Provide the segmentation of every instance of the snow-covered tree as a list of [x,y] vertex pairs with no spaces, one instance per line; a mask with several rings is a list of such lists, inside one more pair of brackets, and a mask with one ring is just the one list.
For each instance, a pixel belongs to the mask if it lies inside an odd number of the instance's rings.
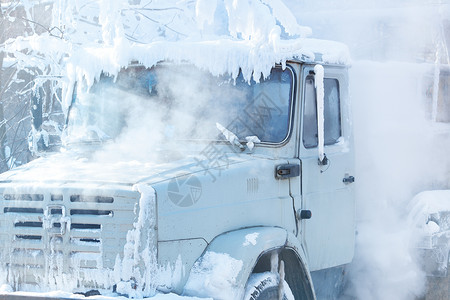
[[[25,72],[28,76],[22,95],[34,89],[34,94],[42,97],[43,126],[38,122],[31,135],[32,145],[36,146],[36,141],[42,139],[47,144],[48,128],[57,133],[62,129],[52,118],[56,107],[61,107],[64,114],[71,100],[64,100],[64,91],[71,89],[75,80],[90,85],[103,72],[114,74],[132,61],[137,61],[149,67],[162,60],[187,61],[216,74],[231,73],[236,77],[240,69],[246,78],[258,80],[261,73],[266,76],[275,63],[281,63],[294,54],[305,55],[305,53],[292,53],[293,49],[298,49],[298,41],[290,38],[304,37],[310,34],[309,28],[299,26],[295,18],[281,0],[213,0],[131,0],[63,1],[49,0],[45,2],[29,0],[9,2],[3,6],[7,20],[23,24],[21,29],[14,27],[14,34],[7,30],[9,36],[5,37],[1,49],[7,53],[7,59],[13,62],[15,73]],[[59,98],[57,91],[62,89],[63,95]],[[22,113],[23,119],[27,120],[28,113]],[[22,80],[16,76],[15,82]],[[38,75],[40,80],[34,80]]]
[[[17,165],[29,161],[29,155],[27,141],[27,136],[30,129],[29,108],[29,92],[32,86],[31,81],[37,75],[43,74],[43,69],[29,64],[24,64],[22,59],[28,56],[29,52],[25,51],[20,51],[14,54],[2,51],[3,46],[0,50],[0,137],[1,144],[0,157],[0,171],[4,171]],[[14,40],[23,37],[38,35],[48,31],[48,16],[51,11],[52,4],[48,2],[42,2],[2,1],[0,8],[0,29],[1,27],[0,43],[5,46],[5,42]]]

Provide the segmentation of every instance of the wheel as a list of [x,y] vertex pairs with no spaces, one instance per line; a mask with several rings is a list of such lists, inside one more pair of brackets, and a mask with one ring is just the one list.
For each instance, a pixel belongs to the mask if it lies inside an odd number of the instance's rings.
[[[283,280],[280,286],[280,277],[277,273],[267,272],[262,273],[255,273],[251,275],[248,281],[246,288],[244,300],[249,300],[295,300],[295,299],[289,286],[285,280]],[[279,297],[280,289],[282,293],[282,297]]]

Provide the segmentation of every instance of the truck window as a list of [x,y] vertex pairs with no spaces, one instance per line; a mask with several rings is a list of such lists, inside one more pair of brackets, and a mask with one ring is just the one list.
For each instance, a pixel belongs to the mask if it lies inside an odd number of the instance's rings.
[[[339,88],[339,83],[337,79],[325,78],[324,83],[324,141],[325,145],[331,145],[337,142],[341,135],[340,99]],[[316,94],[314,84],[314,78],[311,76],[307,76],[305,84],[305,90],[304,94],[305,100],[303,115],[303,143],[306,148],[310,148],[317,147],[318,143],[317,122],[317,113]]]
[[[280,143],[286,139],[289,133],[294,81],[293,71],[289,69],[274,68],[267,78],[261,78],[259,84],[253,81],[249,82],[240,75],[235,79],[225,76],[215,77],[208,73],[189,66],[162,65],[149,70],[143,67],[132,67],[122,70],[116,78],[103,74],[98,81],[87,91],[75,93],[68,120],[68,134],[70,138],[84,140],[104,140],[113,139],[122,134],[127,134],[131,129],[140,126],[157,129],[157,133],[162,135],[161,140],[219,140],[224,139],[216,127],[217,122],[238,136],[240,140],[245,142],[247,136],[257,136],[262,142],[273,143]],[[149,139],[155,139],[150,135]]]
[[246,91],[247,99],[242,101],[247,105],[243,109],[244,114],[236,114],[244,122],[231,121],[231,129],[240,137],[255,135],[259,137],[261,141],[276,143],[282,142],[285,138],[289,130],[290,106],[292,94],[292,74],[290,69],[282,70],[278,69],[273,69],[269,77],[261,80],[259,84],[249,84],[239,77],[235,87]]

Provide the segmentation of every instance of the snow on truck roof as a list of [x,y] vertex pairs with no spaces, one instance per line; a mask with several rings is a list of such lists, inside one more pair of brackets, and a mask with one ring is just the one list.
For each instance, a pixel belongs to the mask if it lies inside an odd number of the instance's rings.
[[[293,60],[302,62],[339,65],[349,64],[350,58],[347,46],[341,43],[310,38],[312,32],[311,28],[299,25],[291,11],[279,0],[270,1],[260,0],[221,1],[197,0],[194,5],[185,6],[178,0],[175,5],[183,5],[182,9],[175,12],[176,16],[166,16],[175,30],[165,32],[163,36],[158,35],[153,23],[141,23],[146,21],[142,18],[137,24],[122,24],[134,18],[121,19],[116,10],[104,15],[105,19],[102,19],[102,44],[91,43],[85,44],[81,47],[75,47],[67,60],[67,77],[71,83],[78,81],[91,86],[102,72],[114,75],[132,62],[138,62],[144,66],[150,68],[161,62],[186,63],[191,64],[216,76],[228,74],[235,78],[241,73],[245,80],[258,82],[261,76],[267,77],[273,67],[277,64],[285,65],[287,61]],[[127,32],[127,28],[132,28],[133,32]],[[129,39],[130,35],[136,38]]]
[[190,63],[201,69],[206,70],[216,76],[226,74],[236,77],[241,72],[246,80],[254,79],[258,81],[260,73],[265,77],[269,75],[272,68],[276,64],[284,64],[290,60],[311,63],[346,65],[350,63],[350,56],[347,46],[338,42],[308,38],[296,38],[298,39],[281,40],[262,45],[256,45],[249,41],[226,39],[204,41],[178,41],[174,42],[164,41],[147,44],[134,44],[125,40],[119,45],[107,48],[84,48],[72,57],[69,67],[72,69],[68,76],[76,76],[75,81],[84,77],[88,85],[92,84],[102,71],[114,75],[122,68],[127,66],[133,61],[137,61],[146,67],[151,67],[162,61],[170,61],[176,63]]
[[[132,61],[137,61],[149,68],[162,61],[188,62],[215,75],[229,74],[236,77],[241,71],[245,79],[258,81],[261,74],[265,77],[269,75],[272,67],[278,63],[284,64],[288,60],[295,59],[306,62],[315,62],[327,64],[349,64],[349,55],[348,48],[340,43],[309,38],[312,33],[311,28],[300,25],[288,7],[281,0],[269,1],[260,0],[222,1],[196,0],[195,7],[183,7],[185,12],[180,22],[172,25],[185,36],[171,35],[159,36],[147,35],[146,26],[127,26],[143,32],[139,34],[133,31],[134,35],[142,37],[138,42],[130,42],[124,35],[125,26],[120,21],[120,15],[112,13],[107,16],[102,28],[104,47],[89,49],[83,48],[73,60],[74,65],[81,71],[85,70],[86,74],[77,72],[77,76],[94,74],[99,77],[100,70],[113,75]],[[88,84],[92,84],[95,77],[90,76],[86,78]],[[182,5],[178,0],[177,5]]]
[[[287,61],[296,61],[300,62],[339,65],[346,65],[350,63],[349,51],[346,45],[337,42],[308,38],[302,38],[272,41],[272,43],[256,44],[246,40],[222,39],[204,41],[179,41],[173,42],[167,41],[155,42],[147,44],[138,44],[123,40],[120,44],[116,44],[112,47],[96,48],[83,48],[72,56],[67,66],[67,74],[70,82],[83,82],[90,87],[99,77],[102,72],[115,76],[123,67],[129,66],[131,62],[137,62],[146,67],[150,68],[161,62],[166,61],[176,63],[189,63],[216,76],[228,74],[235,78],[241,73],[245,80],[254,80],[258,82],[262,75],[266,78],[270,73],[271,69],[277,64],[285,65]],[[66,99],[64,105],[67,109],[72,99]]]
[[[87,6],[78,7],[74,4],[63,11],[55,11],[61,14],[61,22],[67,29],[63,39],[46,34],[19,37],[5,42],[5,50],[24,60],[21,64],[40,67],[46,63],[52,67],[46,67],[46,75],[61,75],[68,80],[69,91],[74,82],[82,82],[88,86],[92,85],[102,72],[115,76],[122,68],[136,61],[149,68],[160,62],[166,61],[191,64],[216,76],[228,74],[236,78],[240,72],[245,79],[259,81],[262,75],[267,78],[273,66],[292,60],[310,63],[347,65],[350,61],[348,48],[341,43],[310,38],[312,34],[312,28],[300,25],[288,7],[280,0],[227,0],[215,1],[203,0],[189,1],[167,0],[156,0],[144,5],[145,9],[136,14],[141,4],[131,4],[126,1],[112,5],[103,5],[94,1]],[[93,24],[81,22],[70,22],[82,16],[94,21]],[[22,55],[23,50],[35,53],[39,59]],[[145,13],[151,14],[155,11],[159,12],[157,22]],[[66,109],[71,102],[67,97],[62,104]],[[169,28],[163,24],[171,24]]]

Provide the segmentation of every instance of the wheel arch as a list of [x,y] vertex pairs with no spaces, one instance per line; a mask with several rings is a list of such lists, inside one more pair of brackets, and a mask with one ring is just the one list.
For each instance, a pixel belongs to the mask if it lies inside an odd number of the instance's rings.
[[[197,260],[190,272],[183,294],[201,297],[212,297],[216,299],[242,299],[248,279],[254,271],[265,266],[265,258],[275,251],[280,253],[281,257],[289,261],[285,263],[286,274],[295,287],[298,279],[306,280],[306,284],[310,289],[308,299],[315,299],[311,278],[303,250],[296,237],[280,227],[267,227],[261,226],[241,229],[224,233],[214,238],[209,244],[203,253]],[[227,277],[214,278],[218,273],[223,275],[223,267],[230,273]],[[300,277],[295,279],[293,275],[297,273]]]

